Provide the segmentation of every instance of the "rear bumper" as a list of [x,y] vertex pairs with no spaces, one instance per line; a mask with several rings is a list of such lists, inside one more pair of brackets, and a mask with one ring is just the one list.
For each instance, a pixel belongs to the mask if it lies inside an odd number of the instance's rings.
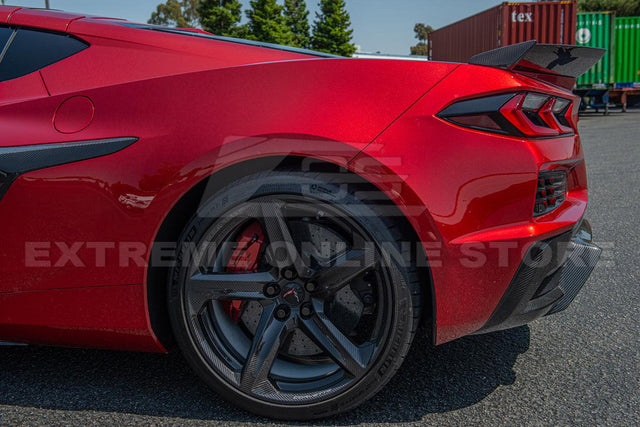
[[477,333],[484,333],[516,327],[528,323],[537,318],[564,310],[573,300],[587,280],[599,258],[602,249],[591,243],[591,229],[587,220],[580,222],[572,231],[536,243],[529,249],[505,293],[488,321]]

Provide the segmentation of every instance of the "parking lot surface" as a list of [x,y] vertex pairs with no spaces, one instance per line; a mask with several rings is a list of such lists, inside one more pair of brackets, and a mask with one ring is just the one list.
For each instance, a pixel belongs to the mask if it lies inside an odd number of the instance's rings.
[[[392,382],[371,401],[351,413],[324,422],[337,425],[365,424],[476,425],[640,425],[640,119],[640,110],[623,113],[615,112],[609,116],[587,115],[581,119],[581,130],[589,174],[590,204],[588,215],[593,227],[595,239],[604,249],[601,261],[583,290],[566,311],[523,327],[487,335],[468,337],[432,349],[421,334],[415,341],[410,356]],[[0,347],[0,424],[75,425],[132,424],[255,425],[276,424],[236,409],[208,390],[186,367],[179,354],[161,355],[36,347]]]

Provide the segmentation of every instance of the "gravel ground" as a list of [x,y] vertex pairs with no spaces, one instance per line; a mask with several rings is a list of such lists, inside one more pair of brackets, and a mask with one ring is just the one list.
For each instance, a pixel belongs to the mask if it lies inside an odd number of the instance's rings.
[[[482,336],[465,338],[431,349],[421,336],[416,339],[412,353],[395,379],[373,400],[345,416],[326,421],[336,425],[367,424],[477,425],[640,425],[640,265],[638,261],[640,206],[640,111],[632,111],[626,114],[614,113],[608,117],[588,115],[580,121],[588,165],[591,193],[589,215],[596,239],[605,249],[600,262],[586,286],[568,310],[524,327]],[[187,368],[179,355],[155,355],[33,347],[0,347],[0,424],[61,425],[145,424],[214,425],[265,425],[273,422],[254,417],[227,404],[201,384]]]

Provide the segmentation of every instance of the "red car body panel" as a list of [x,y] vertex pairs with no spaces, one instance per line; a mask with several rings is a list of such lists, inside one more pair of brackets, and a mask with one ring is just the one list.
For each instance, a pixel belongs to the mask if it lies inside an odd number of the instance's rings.
[[1,7],[0,8],[0,23],[8,23],[9,18],[17,11],[23,8],[12,6],[3,6]]
[[[434,116],[454,100],[487,93],[526,89],[569,96],[555,87],[507,71],[456,64],[319,58],[304,54],[132,28],[111,19],[89,18],[56,12],[0,7],[0,22],[67,32],[91,44],[86,50],[26,76],[0,83],[0,148],[121,137],[138,137],[138,142],[115,154],[26,173],[17,178],[0,202],[0,234],[2,238],[0,294],[0,339],[24,342],[143,351],[166,351],[152,330],[147,297],[147,267],[151,247],[165,218],[181,197],[209,175],[249,160],[277,156],[303,156],[344,166],[378,186],[408,217],[429,256],[437,250],[432,262],[436,340],[440,344],[478,330],[492,314],[530,243],[569,229],[583,216],[587,200],[583,156],[578,135],[544,140],[530,140],[464,129]],[[531,217],[539,169],[577,162],[570,175],[568,199],[557,210],[536,220]],[[487,257],[482,268],[461,268],[458,259],[469,256],[469,242],[474,256]],[[503,259],[487,246],[491,242],[513,242],[519,246]]]
[[67,30],[71,22],[78,19],[82,19],[84,16],[76,14],[72,14],[58,11],[31,9],[21,9],[15,10],[7,15],[6,23],[28,27],[39,28],[43,28],[51,30],[63,32]]
[[[543,140],[527,140],[506,136],[498,136],[454,126],[436,117],[451,101],[475,96],[479,94],[512,90],[528,90],[554,93],[553,89],[535,80],[513,75],[502,70],[465,66],[457,68],[446,80],[455,81],[455,85],[440,84],[407,112],[352,162],[354,171],[383,186],[390,181],[387,175],[402,176],[402,186],[406,191],[400,203],[424,244],[427,255],[438,253],[438,259],[430,259],[430,263],[439,262],[432,270],[437,318],[436,342],[442,343],[476,331],[485,323],[498,303],[531,243],[570,230],[583,216],[587,202],[586,175],[579,135]],[[535,193],[539,171],[549,164],[576,163],[580,163],[570,175],[571,184],[567,199],[557,210],[537,220],[532,219],[533,201],[530,195]],[[487,260],[480,268],[460,268],[460,258]],[[375,159],[397,159],[382,165]],[[497,249],[500,243],[506,243],[502,251]],[[392,188],[384,188],[387,193],[393,192]]]
[[101,286],[0,294],[0,307],[2,307],[2,338],[9,341],[22,342],[31,342],[48,345],[118,349],[146,352],[164,351],[162,346],[149,329],[148,316],[141,301],[145,301],[145,291],[142,285],[130,285],[128,286]]

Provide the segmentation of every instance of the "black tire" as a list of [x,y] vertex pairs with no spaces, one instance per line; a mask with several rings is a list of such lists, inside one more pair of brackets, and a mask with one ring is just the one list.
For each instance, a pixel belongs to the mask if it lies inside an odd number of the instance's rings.
[[[418,271],[402,250],[407,250],[405,224],[389,202],[371,201],[359,184],[346,184],[345,174],[286,172],[256,173],[226,186],[205,201],[183,231],[178,247],[177,262],[170,272],[168,298],[170,319],[178,345],[193,370],[222,397],[255,414],[277,419],[306,420],[332,416],[356,407],[377,393],[398,370],[410,348],[420,317],[420,283]],[[229,253],[235,248],[204,252],[205,248],[217,248],[234,240],[252,219],[265,230],[259,257],[261,263],[252,272],[229,278]],[[235,317],[228,315],[230,300],[240,301],[243,307]],[[336,239],[322,247],[327,257],[319,255],[317,239]],[[274,249],[277,234],[294,243]]]

